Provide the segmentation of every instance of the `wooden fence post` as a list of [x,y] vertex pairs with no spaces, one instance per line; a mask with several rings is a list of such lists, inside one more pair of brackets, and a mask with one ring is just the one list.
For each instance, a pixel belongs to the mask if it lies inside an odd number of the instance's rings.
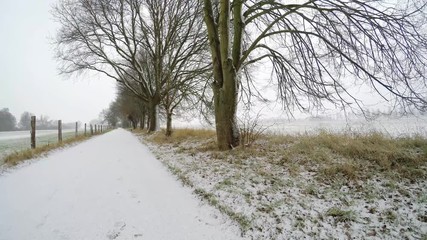
[[35,139],[36,133],[36,118],[35,116],[31,116],[31,147],[32,149],[36,148],[36,137]]
[[76,122],[75,127],[75,137],[79,136],[78,135],[78,122]]
[[90,125],[90,130],[92,136],[93,134],[93,127],[91,123]]
[[95,124],[95,135],[97,132],[97,124]]
[[86,126],[87,124],[85,122],[84,129],[84,136],[86,136]]
[[58,142],[62,142],[62,120],[58,120]]

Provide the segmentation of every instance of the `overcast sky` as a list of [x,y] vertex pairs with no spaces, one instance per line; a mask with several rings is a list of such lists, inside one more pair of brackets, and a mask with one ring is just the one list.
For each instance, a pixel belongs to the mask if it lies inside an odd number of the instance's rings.
[[54,48],[51,44],[52,40],[55,35],[58,25],[54,22],[50,12],[51,7],[55,0],[0,0],[0,47],[0,109],[8,108],[18,121],[20,116],[24,111],[28,111],[38,116],[47,115],[52,119],[61,119],[65,122],[72,122],[76,121],[87,122],[98,117],[101,110],[108,107],[109,103],[114,100],[115,94],[114,81],[105,77],[93,76],[80,76],[71,79],[60,75],[57,68],[58,64],[54,58]]

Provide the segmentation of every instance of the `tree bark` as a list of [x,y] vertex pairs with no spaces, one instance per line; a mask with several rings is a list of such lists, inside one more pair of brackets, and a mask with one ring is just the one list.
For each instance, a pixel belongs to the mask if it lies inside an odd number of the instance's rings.
[[154,104],[154,106],[150,106],[149,112],[150,116],[149,128],[148,130],[149,132],[153,132],[156,131],[157,117],[155,106]]
[[167,117],[166,132],[166,136],[171,136],[172,134],[172,112],[168,111],[167,112]]
[[159,97],[154,96],[151,100],[149,104],[149,123],[148,132],[154,132],[158,130],[158,115],[157,108],[159,104]]
[[[220,1],[220,6],[219,21],[217,24],[215,19],[211,0],[204,0],[204,18],[207,28],[212,57],[214,82],[212,85],[214,94],[215,116],[218,149],[223,150],[228,150],[239,145],[240,141],[240,136],[237,124],[236,117],[238,94],[238,76],[236,68],[233,65],[233,61],[230,57],[229,25],[230,21],[230,0],[224,0]],[[241,51],[237,51],[232,55],[239,55]]]
[[237,93],[236,78],[234,74],[230,74],[229,79],[225,79],[223,88],[214,87],[215,118],[216,126],[217,142],[219,150],[226,150],[234,148],[240,144],[240,135],[236,119],[237,101],[238,91]]

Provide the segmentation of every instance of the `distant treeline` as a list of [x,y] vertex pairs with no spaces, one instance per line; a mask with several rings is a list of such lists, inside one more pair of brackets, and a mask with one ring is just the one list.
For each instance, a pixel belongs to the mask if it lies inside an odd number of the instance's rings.
[[[26,130],[30,130],[31,116],[35,115],[28,112],[22,113],[20,117],[19,122],[17,122],[16,117],[10,113],[8,108],[3,108],[0,112],[0,131],[7,131]],[[49,120],[49,117],[41,115],[40,117],[36,117],[36,129],[41,130],[50,130],[57,129],[57,120]],[[75,128],[75,123],[63,123],[62,126],[64,129],[71,128]]]

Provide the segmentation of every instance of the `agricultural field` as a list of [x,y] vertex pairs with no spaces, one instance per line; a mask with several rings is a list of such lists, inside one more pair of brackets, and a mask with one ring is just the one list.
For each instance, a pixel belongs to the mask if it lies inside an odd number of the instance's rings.
[[335,119],[332,117],[315,117],[298,120],[281,120],[273,119],[261,121],[259,123],[268,133],[277,134],[275,133],[288,134],[300,134],[302,133],[315,134],[321,131],[325,131],[335,133],[353,133],[368,134],[374,132],[380,133],[390,137],[405,137],[422,136],[427,137],[427,116],[387,117],[383,116],[369,120],[362,118],[339,119]]
[[[427,116],[416,116],[392,117],[382,116],[368,120],[362,117],[354,117],[346,119],[340,117],[336,117],[332,116],[310,117],[302,119],[267,118],[260,116],[259,120],[254,117],[247,119],[237,118],[240,124],[252,125],[256,123],[257,129],[269,134],[289,134],[293,135],[304,134],[315,134],[324,131],[335,133],[349,133],[368,134],[374,132],[380,133],[390,137],[405,137],[422,136],[427,137]],[[173,123],[174,128],[209,129],[213,130],[215,126],[210,126],[206,124],[202,124],[195,119],[190,121],[187,119],[176,119]]]
[[[15,151],[18,151],[30,148],[30,131],[11,131],[9,132],[0,132],[0,166],[3,162],[2,159],[7,155]],[[36,145],[39,146],[48,145],[56,142],[58,138],[57,134],[57,130],[40,130],[36,132]],[[63,129],[63,140],[70,138],[74,136],[74,129]]]

